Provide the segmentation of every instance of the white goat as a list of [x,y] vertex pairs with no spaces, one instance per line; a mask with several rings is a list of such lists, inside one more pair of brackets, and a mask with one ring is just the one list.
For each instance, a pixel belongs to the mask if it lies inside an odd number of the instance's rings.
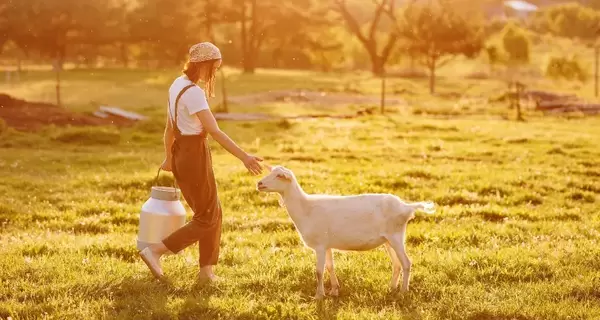
[[392,290],[397,289],[401,267],[403,271],[402,291],[408,291],[411,263],[405,249],[405,238],[407,223],[413,218],[415,210],[420,209],[430,214],[435,212],[433,202],[405,203],[396,196],[389,194],[366,194],[351,196],[310,195],[305,193],[298,183],[292,171],[281,166],[274,166],[268,175],[258,182],[257,190],[263,192],[278,192],[291,218],[305,245],[315,251],[317,259],[316,265],[317,287],[315,298],[320,299],[324,297],[323,275],[325,266],[330,273],[331,283],[330,295],[337,296],[339,292],[339,283],[335,274],[332,249],[351,251],[366,251],[385,245],[393,264],[393,272],[390,286]]

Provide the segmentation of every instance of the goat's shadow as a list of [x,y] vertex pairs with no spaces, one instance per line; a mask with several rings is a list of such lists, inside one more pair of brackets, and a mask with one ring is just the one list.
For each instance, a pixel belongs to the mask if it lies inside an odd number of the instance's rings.
[[326,320],[337,319],[337,315],[339,311],[339,309],[342,304],[338,297],[328,297],[324,299],[316,301],[317,316],[319,320],[320,319]]
[[[417,308],[415,307],[416,297],[410,294],[397,291],[387,291],[381,302],[370,307],[375,308],[382,307],[388,307],[392,306],[396,311],[401,312],[405,316],[411,319],[414,318],[419,318],[419,314]],[[316,315],[318,319],[327,320],[337,319],[338,314],[340,309],[354,300],[353,305],[360,305],[361,301],[357,301],[350,295],[341,294],[339,297],[335,297],[327,296],[325,299],[316,301]]]
[[[397,312],[410,319],[416,319],[420,318],[417,306],[422,297],[416,292],[403,292],[399,289],[393,290],[367,284],[361,279],[347,275],[345,281],[341,281],[342,285],[339,296],[335,297],[327,295],[324,299],[315,301],[316,309],[316,318],[326,320],[337,319],[339,311],[345,307],[350,306],[363,305],[371,309],[376,312],[380,309],[392,307]],[[303,292],[303,295],[314,295],[315,287],[311,285],[294,288]],[[372,296],[373,300],[365,299],[363,292],[380,292]],[[303,283],[311,283],[312,277],[308,276],[303,277]],[[329,288],[326,284],[326,293]]]

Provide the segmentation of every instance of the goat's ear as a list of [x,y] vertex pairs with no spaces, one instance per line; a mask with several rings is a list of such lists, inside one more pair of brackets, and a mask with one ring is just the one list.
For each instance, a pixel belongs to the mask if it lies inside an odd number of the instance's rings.
[[292,180],[292,176],[291,172],[284,170],[281,171],[281,172],[277,174],[277,178],[285,180],[290,181]]

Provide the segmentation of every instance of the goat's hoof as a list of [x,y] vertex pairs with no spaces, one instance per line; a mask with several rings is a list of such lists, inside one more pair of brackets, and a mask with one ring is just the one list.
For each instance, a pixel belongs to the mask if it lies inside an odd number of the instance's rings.
[[338,297],[339,295],[339,288],[335,287],[333,288],[331,288],[328,294],[331,296]]
[[315,300],[323,300],[324,296],[325,295],[321,293],[317,293],[314,297]]
[[408,294],[408,290],[407,289],[399,288],[395,290],[394,293],[397,296],[406,296]]

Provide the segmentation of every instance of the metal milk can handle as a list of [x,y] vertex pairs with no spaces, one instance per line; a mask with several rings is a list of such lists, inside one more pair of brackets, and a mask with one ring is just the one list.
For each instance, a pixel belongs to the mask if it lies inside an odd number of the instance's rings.
[[[160,175],[161,167],[159,167],[157,173],[157,174],[154,180],[153,185],[153,186],[157,186],[159,175]],[[176,190],[177,188],[177,183],[175,177],[173,180],[173,186]]]

